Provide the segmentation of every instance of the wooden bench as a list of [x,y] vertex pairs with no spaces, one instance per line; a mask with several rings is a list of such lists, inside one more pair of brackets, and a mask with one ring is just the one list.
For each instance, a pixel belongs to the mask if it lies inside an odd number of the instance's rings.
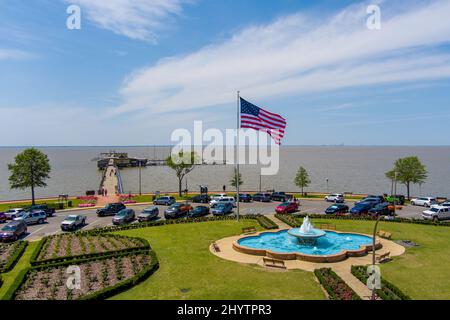
[[390,252],[388,252],[380,255],[376,255],[376,262],[381,263],[385,262],[390,260]]
[[212,243],[213,249],[215,252],[221,252],[220,247],[216,244],[218,243],[214,242]]
[[320,224],[320,229],[332,230],[336,230],[336,225],[328,224]]
[[390,240],[392,238],[392,234],[388,232],[381,230],[379,231],[378,231],[377,235],[382,238]]
[[286,267],[284,261],[280,260],[278,260],[270,258],[264,257],[263,260],[264,266],[267,267],[271,267],[275,268],[286,269]]
[[245,234],[249,234],[256,233],[256,228],[254,227],[245,227],[247,228],[242,228],[242,233]]

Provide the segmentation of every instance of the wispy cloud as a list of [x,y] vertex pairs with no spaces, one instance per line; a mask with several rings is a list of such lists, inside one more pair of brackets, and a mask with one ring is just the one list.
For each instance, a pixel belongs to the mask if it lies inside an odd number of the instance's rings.
[[380,31],[371,31],[366,28],[366,4],[353,5],[331,16],[296,14],[284,17],[269,24],[248,27],[224,42],[212,44],[188,55],[163,59],[153,66],[141,69],[128,76],[121,90],[124,102],[114,113],[144,110],[155,113],[199,108],[234,102],[236,90],[244,91],[245,96],[262,98],[319,92],[358,86],[438,79],[450,77],[450,55],[440,52],[439,46],[450,42],[450,21],[446,15],[450,10],[450,2],[446,0],[430,1],[406,2],[407,10],[395,11],[387,3],[382,6],[384,20]]
[[35,55],[31,53],[25,51],[13,49],[8,49],[0,48],[0,60],[23,60],[30,59],[35,57]]
[[99,27],[133,39],[155,42],[158,37],[157,32],[167,28],[171,21],[171,18],[178,16],[182,13],[184,4],[192,2],[192,0],[106,0],[99,1],[85,0],[64,0],[65,2],[79,5],[82,10],[82,14],[86,14],[88,19],[94,24]]

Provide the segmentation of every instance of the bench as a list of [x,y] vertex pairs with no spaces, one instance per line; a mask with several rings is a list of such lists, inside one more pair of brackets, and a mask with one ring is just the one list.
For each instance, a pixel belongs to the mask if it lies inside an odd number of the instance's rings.
[[249,234],[256,233],[256,228],[254,227],[245,227],[247,228],[242,228],[242,233],[245,234]]
[[392,234],[388,232],[380,230],[381,231],[378,231],[377,235],[382,238],[390,240],[392,238]]
[[212,243],[213,249],[216,253],[221,252],[220,247],[216,244],[218,243],[214,242]]
[[263,260],[264,266],[267,267],[271,267],[275,268],[286,269],[286,267],[284,261],[280,260],[278,260],[270,258],[264,257]]
[[378,263],[382,263],[390,260],[390,252],[388,252],[380,255],[376,255],[376,262]]
[[328,224],[320,224],[320,229],[332,230],[336,230],[336,225]]

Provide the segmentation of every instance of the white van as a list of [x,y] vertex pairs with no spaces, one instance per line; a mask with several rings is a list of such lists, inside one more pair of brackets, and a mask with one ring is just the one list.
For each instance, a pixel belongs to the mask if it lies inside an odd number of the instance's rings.
[[433,207],[428,210],[427,210],[422,213],[422,217],[426,220],[432,220],[436,221],[443,220],[450,220],[450,207],[444,206],[433,206]]
[[213,207],[220,203],[230,203],[234,206],[232,207],[236,207],[236,200],[232,197],[225,196],[223,197],[219,197],[213,198],[210,202],[210,206]]

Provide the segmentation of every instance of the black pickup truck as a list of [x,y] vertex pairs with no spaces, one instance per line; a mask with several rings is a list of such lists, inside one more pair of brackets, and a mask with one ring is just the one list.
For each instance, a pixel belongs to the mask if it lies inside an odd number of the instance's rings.
[[37,211],[43,211],[46,213],[47,217],[51,217],[54,216],[56,210],[53,208],[48,207],[48,205],[44,204],[40,204],[38,205],[34,205],[27,208],[26,207],[26,211],[30,212]]
[[292,197],[287,195],[286,196],[285,192],[273,192],[270,197],[272,201],[277,201],[284,202],[288,200],[288,199]]

